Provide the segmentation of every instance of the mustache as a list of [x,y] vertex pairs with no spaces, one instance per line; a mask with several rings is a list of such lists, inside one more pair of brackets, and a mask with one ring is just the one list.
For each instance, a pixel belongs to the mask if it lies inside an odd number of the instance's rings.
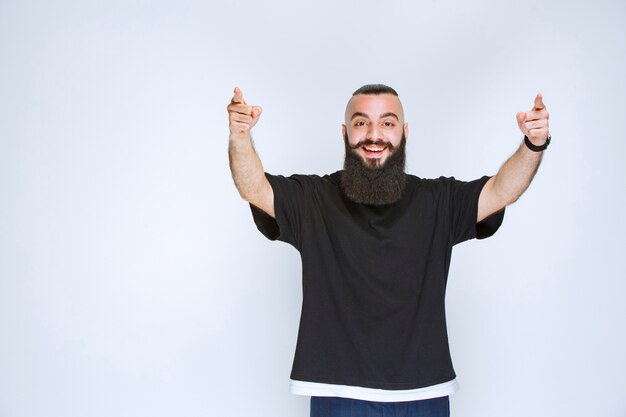
[[391,143],[386,141],[380,140],[376,140],[376,141],[369,139],[367,139],[359,142],[353,146],[348,143],[346,139],[346,143],[348,147],[348,148],[353,149],[353,150],[365,145],[376,145],[383,146],[387,147],[392,152],[395,148]]

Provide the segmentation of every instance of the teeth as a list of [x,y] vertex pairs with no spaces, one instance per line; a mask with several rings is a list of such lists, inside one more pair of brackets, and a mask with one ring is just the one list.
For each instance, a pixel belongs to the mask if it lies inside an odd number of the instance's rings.
[[378,152],[379,152],[385,149],[385,147],[375,146],[364,146],[364,147],[367,151]]

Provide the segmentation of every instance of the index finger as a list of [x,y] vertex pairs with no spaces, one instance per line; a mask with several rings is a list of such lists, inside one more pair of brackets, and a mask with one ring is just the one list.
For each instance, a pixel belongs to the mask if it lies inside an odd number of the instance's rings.
[[239,87],[235,87],[234,91],[234,95],[231,101],[231,103],[236,104],[240,103],[245,104],[245,100],[243,98],[243,94],[241,90]]
[[541,110],[545,108],[545,106],[542,100],[542,96],[541,93],[538,93],[536,97],[534,102],[534,106],[533,110]]

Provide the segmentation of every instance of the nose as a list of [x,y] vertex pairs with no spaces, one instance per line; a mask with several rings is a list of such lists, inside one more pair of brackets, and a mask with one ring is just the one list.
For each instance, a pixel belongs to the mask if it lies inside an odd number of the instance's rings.
[[366,139],[369,139],[375,141],[381,139],[382,139],[382,133],[379,125],[375,123],[371,123],[367,131]]

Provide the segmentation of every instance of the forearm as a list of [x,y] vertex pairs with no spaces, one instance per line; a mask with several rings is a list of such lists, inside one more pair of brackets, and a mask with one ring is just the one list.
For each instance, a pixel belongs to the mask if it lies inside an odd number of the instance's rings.
[[529,186],[537,171],[543,156],[543,152],[532,152],[523,142],[518,149],[502,166],[496,175],[493,179],[493,190],[500,200],[502,205],[506,206],[515,202],[525,191]]
[[250,134],[238,135],[231,134],[229,141],[229,162],[232,176],[236,187],[243,199],[249,202],[254,203],[260,200],[267,192],[267,187],[271,187],[266,179],[261,161],[253,146]]

